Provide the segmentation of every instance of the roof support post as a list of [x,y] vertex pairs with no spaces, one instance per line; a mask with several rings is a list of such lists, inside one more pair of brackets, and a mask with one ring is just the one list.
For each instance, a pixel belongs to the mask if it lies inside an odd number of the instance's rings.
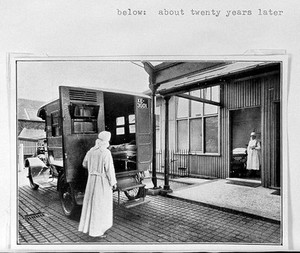
[[165,166],[164,175],[164,186],[163,190],[165,194],[173,191],[170,189],[169,180],[169,165],[170,167],[169,160],[169,103],[170,97],[168,96],[164,98],[165,100],[165,155],[164,168]]
[[158,188],[157,185],[156,166],[156,116],[155,112],[156,106],[156,93],[157,87],[154,85],[150,85],[150,87],[152,91],[152,182],[155,190],[156,189]]

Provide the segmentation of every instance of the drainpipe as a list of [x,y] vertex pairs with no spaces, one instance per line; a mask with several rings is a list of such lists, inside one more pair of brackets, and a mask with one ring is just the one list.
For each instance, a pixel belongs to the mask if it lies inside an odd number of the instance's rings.
[[165,155],[164,168],[165,166],[164,175],[164,186],[163,191],[165,194],[173,191],[170,189],[169,180],[169,101],[170,97],[169,96],[165,96],[167,97],[164,97],[165,101]]

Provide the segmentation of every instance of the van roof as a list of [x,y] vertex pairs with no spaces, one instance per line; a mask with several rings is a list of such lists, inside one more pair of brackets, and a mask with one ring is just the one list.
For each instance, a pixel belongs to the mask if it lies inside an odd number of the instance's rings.
[[[65,87],[75,89],[93,90],[101,91],[109,93],[114,93],[127,95],[136,96],[147,98],[149,98],[151,97],[143,93],[134,92],[121,90],[104,88],[94,87],[87,87],[71,86],[67,86],[63,85],[58,87]],[[41,112],[44,108],[46,106],[59,100],[58,98],[57,98],[43,104],[38,110],[37,115],[39,117],[41,117]]]
[[64,86],[58,86],[61,87],[65,87],[77,89],[83,89],[94,90],[106,92],[121,94],[128,95],[137,96],[141,96],[146,98],[150,98],[151,97],[143,93],[128,91],[120,90],[116,89],[93,87],[82,87],[66,86],[62,85]]

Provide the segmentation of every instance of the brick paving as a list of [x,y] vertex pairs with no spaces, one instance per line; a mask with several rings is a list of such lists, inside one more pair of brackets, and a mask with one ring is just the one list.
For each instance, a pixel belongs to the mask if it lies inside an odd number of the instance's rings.
[[[231,243],[275,245],[281,245],[280,233],[281,231],[280,224],[266,220],[264,220],[238,213],[232,213],[202,205],[198,203],[191,203],[187,201],[160,196],[146,196],[151,201],[146,204],[127,209],[123,206],[117,204],[117,193],[114,194],[114,226],[108,231],[106,239],[94,238],[77,231],[80,214],[74,219],[70,219],[64,216],[60,204],[59,196],[55,187],[40,189],[34,192],[28,185],[19,187],[19,212],[18,245],[37,245],[87,243],[107,244],[148,243]],[[127,198],[121,193],[121,204],[126,202]],[[30,217],[31,214],[39,214],[39,217]]]

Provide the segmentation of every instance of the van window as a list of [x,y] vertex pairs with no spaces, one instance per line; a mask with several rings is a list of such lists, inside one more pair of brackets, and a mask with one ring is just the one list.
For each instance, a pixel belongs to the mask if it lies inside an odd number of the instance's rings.
[[54,111],[56,112],[51,113],[51,136],[54,137],[61,136],[61,128],[59,122],[59,115],[58,111]]
[[135,116],[136,115],[132,114],[128,116],[129,128],[129,133],[134,133],[136,132],[135,125]]
[[97,119],[99,110],[99,106],[95,105],[77,104],[71,104],[69,107],[70,114],[72,123],[72,133],[78,134],[83,133],[96,133],[98,132],[97,125]]
[[125,117],[121,116],[123,117],[117,117],[116,120],[116,135],[124,135],[125,133]]

